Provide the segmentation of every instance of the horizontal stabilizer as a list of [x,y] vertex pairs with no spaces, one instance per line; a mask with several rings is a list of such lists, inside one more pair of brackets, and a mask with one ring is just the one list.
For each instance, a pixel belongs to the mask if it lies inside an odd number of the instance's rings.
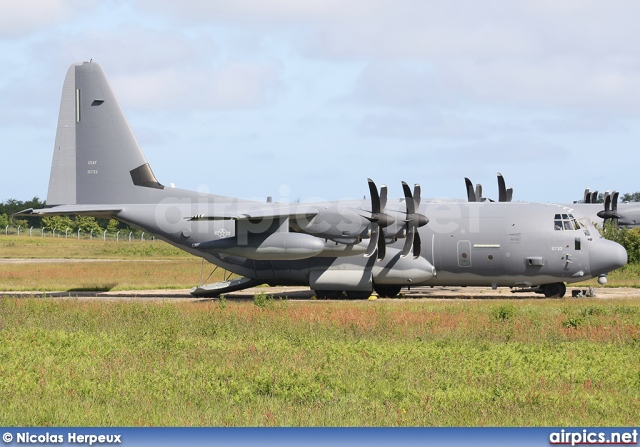
[[20,211],[14,214],[19,216],[24,215],[46,216],[67,215],[85,215],[98,216],[98,215],[107,217],[116,215],[122,210],[122,206],[114,205],[63,205],[50,208],[36,209],[31,208]]

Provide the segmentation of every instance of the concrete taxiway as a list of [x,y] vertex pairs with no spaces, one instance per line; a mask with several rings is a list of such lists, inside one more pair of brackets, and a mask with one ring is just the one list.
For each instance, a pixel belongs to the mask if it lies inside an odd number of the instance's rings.
[[[173,290],[169,289],[118,291],[72,291],[26,292],[0,292],[2,296],[19,297],[57,298],[116,300],[142,300],[189,301],[208,300],[212,298],[198,298],[190,295],[190,289]],[[495,289],[479,287],[416,287],[409,290],[405,289],[399,297],[391,299],[383,298],[387,301],[401,301],[406,300],[429,299],[452,300],[456,299],[475,300],[543,299],[554,299],[530,292],[522,293],[513,293],[507,288]],[[226,299],[239,301],[252,299],[256,293],[264,293],[277,299],[304,300],[315,300],[314,292],[307,287],[257,287],[225,294]],[[633,288],[597,288],[592,290],[596,299],[640,299],[640,290]],[[588,288],[584,287],[569,287],[565,299],[584,299]],[[572,297],[572,290],[580,291],[580,296]]]

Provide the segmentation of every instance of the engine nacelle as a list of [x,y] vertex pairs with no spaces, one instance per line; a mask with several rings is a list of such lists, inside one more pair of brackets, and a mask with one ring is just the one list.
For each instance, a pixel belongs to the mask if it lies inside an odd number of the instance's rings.
[[351,244],[359,242],[364,235],[366,237],[370,222],[355,210],[350,208],[344,208],[332,207],[317,210],[317,214],[311,219],[307,221],[298,219],[290,221],[290,226],[296,230],[319,238],[328,239],[344,244]]
[[366,265],[359,263],[360,259],[340,258],[333,262],[329,267],[321,269],[317,268],[310,271],[309,283],[311,288],[315,290],[371,291],[372,284],[406,286],[423,283],[430,280],[435,274],[435,268],[424,257],[414,258],[412,256],[402,257],[400,249],[388,248],[387,256],[380,262],[370,257]]
[[315,237],[306,234],[283,232],[276,232],[266,236],[261,234],[249,234],[246,243],[239,244],[237,237],[227,238],[192,244],[194,248],[211,251],[258,260],[297,260],[312,257],[322,252],[325,247],[324,241]]
[[430,280],[436,274],[435,267],[422,257],[414,258],[411,256],[402,257],[400,250],[388,248],[386,257],[381,261],[374,263],[372,270],[374,284],[408,285],[420,283]]

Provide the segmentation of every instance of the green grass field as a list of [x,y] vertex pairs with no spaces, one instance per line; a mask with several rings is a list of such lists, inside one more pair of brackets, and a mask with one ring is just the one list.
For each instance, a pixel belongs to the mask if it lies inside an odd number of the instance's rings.
[[[417,301],[279,301],[260,294],[251,303],[227,300],[182,302],[106,301],[40,298],[0,298],[0,426],[451,426],[597,426],[602,425],[635,426],[640,409],[640,300],[545,299]],[[161,242],[82,241],[46,238],[0,238],[0,257],[98,258],[119,260],[114,262],[23,264],[0,264],[2,290],[71,290],[83,288],[112,289],[190,287],[199,281],[200,261]],[[637,266],[630,266],[608,282],[637,281]]]
[[[84,239],[17,236],[2,236],[0,240],[0,258],[18,259],[33,259],[37,258],[52,259],[49,263],[0,263],[0,291],[64,291],[87,290],[92,291],[162,289],[182,289],[191,288],[200,282],[201,259],[193,256],[162,241],[137,241],[129,242],[97,239],[89,240]],[[92,259],[104,260],[104,262],[56,262],[57,259],[73,260]],[[223,271],[219,269],[209,281],[222,280]],[[215,267],[205,262],[204,277]]]
[[297,302],[262,300],[260,305],[223,301],[180,303],[119,302],[2,298],[0,302],[0,425],[162,426],[461,426],[553,426],[636,425],[640,407],[640,307],[637,301],[557,300],[521,300],[499,304],[485,301],[423,302]]

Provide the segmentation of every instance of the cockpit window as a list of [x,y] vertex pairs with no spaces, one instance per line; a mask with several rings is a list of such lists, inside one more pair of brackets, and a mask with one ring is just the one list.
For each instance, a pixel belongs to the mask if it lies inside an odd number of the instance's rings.
[[557,231],[561,231],[566,230],[568,231],[580,229],[581,227],[577,220],[575,219],[573,215],[569,214],[556,214],[554,217],[554,229]]
[[581,218],[576,222],[579,224],[579,228],[581,228],[586,236],[590,237],[590,234],[587,223],[585,222],[585,218]]

